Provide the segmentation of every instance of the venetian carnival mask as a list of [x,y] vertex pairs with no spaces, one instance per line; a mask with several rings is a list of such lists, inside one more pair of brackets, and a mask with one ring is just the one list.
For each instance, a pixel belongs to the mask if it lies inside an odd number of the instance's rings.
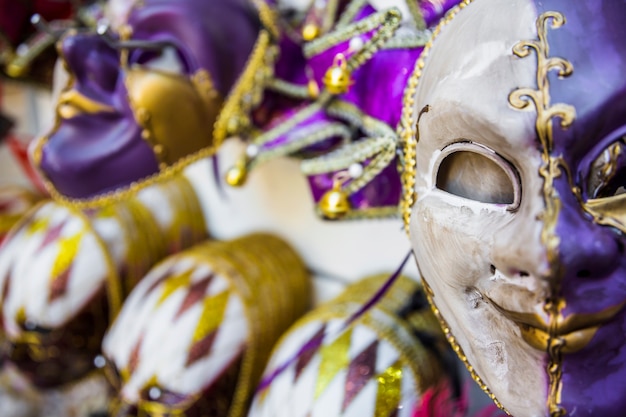
[[41,204],[19,221],[0,250],[0,281],[3,331],[11,348],[8,360],[16,364],[37,387],[49,388],[71,383],[93,371],[104,332],[134,286],[157,261],[205,239],[207,229],[196,193],[184,175],[177,175],[182,168],[213,153],[213,126],[224,98],[228,103],[258,34],[258,23],[245,1],[167,0],[127,1],[110,2],[116,11],[113,28],[101,27],[97,33],[77,32],[67,34],[59,46],[72,79],[59,96],[56,125],[49,135],[39,140],[33,154],[54,200]]
[[448,16],[417,67],[404,104],[412,119],[405,126],[408,135],[406,180],[415,168],[415,199],[408,224],[419,267],[450,340],[470,365],[474,377],[499,404],[516,417],[557,416],[619,416],[626,405],[626,357],[625,350],[626,258],[624,254],[626,219],[624,136],[626,132],[624,107],[626,55],[625,32],[626,3],[622,1],[509,0],[468,0]]
[[225,98],[242,71],[257,35],[258,24],[245,1],[148,0],[132,4],[125,19],[112,19],[119,24],[112,29],[101,25],[98,34],[75,32],[65,36],[58,47],[71,77],[69,85],[60,95],[57,105],[57,123],[53,130],[37,144],[34,158],[54,196],[75,199],[86,199],[127,188],[132,184],[157,175],[212,147],[213,127]]

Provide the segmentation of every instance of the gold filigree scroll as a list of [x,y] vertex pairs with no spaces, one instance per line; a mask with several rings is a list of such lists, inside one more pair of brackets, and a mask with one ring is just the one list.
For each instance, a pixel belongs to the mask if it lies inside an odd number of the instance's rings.
[[549,335],[547,352],[549,356],[548,372],[550,384],[547,403],[551,417],[559,417],[564,415],[566,411],[561,405],[562,375],[562,350],[566,342],[558,333],[558,325],[565,302],[559,295],[561,271],[558,258],[558,249],[560,240],[555,231],[557,219],[561,205],[558,193],[554,186],[554,182],[567,167],[561,157],[553,155],[553,119],[559,118],[561,127],[565,129],[571,125],[575,117],[575,110],[573,106],[561,103],[551,104],[549,91],[550,87],[548,76],[549,72],[555,70],[560,78],[566,77],[572,74],[574,68],[570,62],[562,58],[549,56],[549,45],[546,37],[548,28],[557,29],[565,23],[565,18],[561,13],[550,11],[539,16],[536,23],[538,39],[518,42],[513,48],[513,53],[520,58],[528,57],[535,50],[537,58],[537,89],[521,88],[513,91],[509,96],[509,102],[515,109],[522,110],[529,109],[532,103],[537,113],[535,127],[542,149],[542,165],[538,171],[544,181],[542,192],[546,207],[542,214],[543,226],[541,237],[543,243],[546,247],[551,277],[551,293],[543,307],[549,317]]

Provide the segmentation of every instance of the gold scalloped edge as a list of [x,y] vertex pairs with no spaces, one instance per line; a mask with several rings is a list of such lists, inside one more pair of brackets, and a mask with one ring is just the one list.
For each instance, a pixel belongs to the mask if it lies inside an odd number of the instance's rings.
[[82,210],[89,209],[96,209],[123,201],[133,197],[140,191],[144,189],[164,182],[173,178],[177,175],[181,174],[186,167],[196,162],[214,155],[216,151],[216,147],[212,146],[204,148],[196,152],[181,159],[172,165],[149,177],[133,182],[129,185],[91,198],[82,199],[72,198],[65,196],[57,190],[50,180],[49,181],[39,167],[39,162],[41,158],[42,147],[47,142],[47,135],[37,142],[34,152],[34,156],[35,164],[44,184],[52,199],[60,204],[70,207]]
[[478,385],[489,397],[494,403],[494,404],[508,415],[511,415],[497,399],[487,386],[482,380],[468,360],[461,346],[459,345],[451,331],[449,326],[436,306],[433,300],[435,294],[422,276],[422,284],[433,313],[439,322],[447,340],[453,350],[461,360],[470,374],[472,378]]
[[403,106],[400,124],[398,128],[403,158],[402,162],[401,179],[403,190],[403,195],[399,206],[400,214],[403,220],[406,234],[409,235],[409,226],[411,214],[411,210],[417,199],[417,195],[415,191],[416,164],[417,126],[414,126],[413,119],[416,118],[414,106],[415,104],[414,99],[426,60],[429,54],[435,39],[437,38],[444,26],[451,22],[456,15],[474,0],[465,0],[455,7],[449,10],[445,16],[434,29],[430,38],[427,42],[415,65],[414,69],[407,83],[403,96]]

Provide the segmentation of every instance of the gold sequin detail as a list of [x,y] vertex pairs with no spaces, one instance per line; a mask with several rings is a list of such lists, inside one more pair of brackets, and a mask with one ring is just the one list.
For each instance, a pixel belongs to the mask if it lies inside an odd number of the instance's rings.
[[399,405],[401,397],[402,379],[402,365],[400,361],[398,361],[377,376],[378,387],[376,399],[375,413],[374,417],[388,417],[393,415],[393,411],[397,409]]
[[352,330],[348,329],[335,340],[331,343],[322,347],[320,350],[321,363],[320,364],[318,376],[316,383],[314,399],[317,399],[325,390],[339,372],[347,368],[350,362],[349,353],[350,343],[351,345]]

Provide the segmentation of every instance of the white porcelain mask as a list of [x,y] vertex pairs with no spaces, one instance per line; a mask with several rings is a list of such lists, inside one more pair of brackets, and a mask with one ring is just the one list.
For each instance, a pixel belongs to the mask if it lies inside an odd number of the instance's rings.
[[475,378],[497,402],[515,417],[621,415],[626,404],[626,359],[625,338],[626,262],[623,252],[625,239],[624,160],[624,134],[626,130],[626,82],[620,72],[626,68],[623,25],[616,23],[626,17],[626,4],[588,1],[467,0],[435,35],[432,47],[424,53],[425,66],[404,104],[413,115],[409,129],[414,129],[416,160],[416,201],[412,206],[409,228],[416,259],[434,304],[462,358],[467,360]]

